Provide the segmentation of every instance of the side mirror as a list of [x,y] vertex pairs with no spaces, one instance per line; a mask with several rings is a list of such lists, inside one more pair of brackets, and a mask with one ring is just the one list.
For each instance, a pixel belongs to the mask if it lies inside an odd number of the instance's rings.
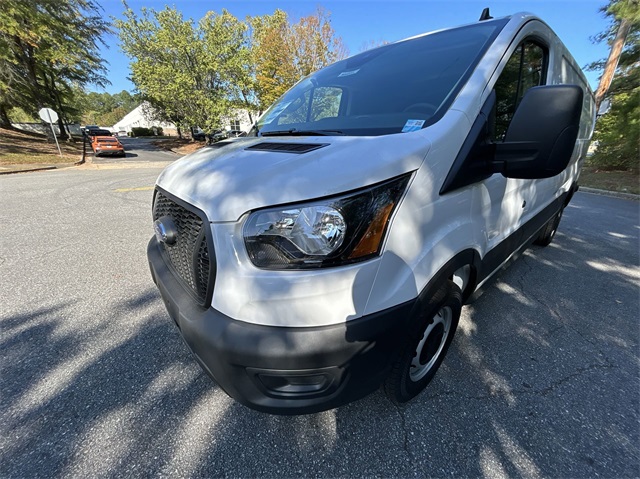
[[495,144],[495,156],[490,163],[492,171],[502,173],[505,177],[529,179],[553,177],[563,171],[570,161],[578,134],[583,101],[583,91],[578,85],[550,85],[530,88],[525,94],[514,115],[506,134],[504,142]]

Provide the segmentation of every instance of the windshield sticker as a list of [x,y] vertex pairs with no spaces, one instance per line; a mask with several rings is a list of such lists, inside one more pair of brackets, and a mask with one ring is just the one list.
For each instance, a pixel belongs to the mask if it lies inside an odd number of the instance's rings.
[[272,111],[269,112],[262,122],[263,124],[268,123],[269,123],[277,116],[285,110],[291,103],[291,101],[287,102],[284,102],[280,104],[275,106]]
[[338,77],[344,77],[353,75],[359,72],[360,69],[355,69],[357,70],[345,71],[343,72],[338,75]]
[[425,120],[415,120],[409,119],[405,124],[402,130],[403,134],[405,132],[410,132],[417,131],[421,129],[425,122]]

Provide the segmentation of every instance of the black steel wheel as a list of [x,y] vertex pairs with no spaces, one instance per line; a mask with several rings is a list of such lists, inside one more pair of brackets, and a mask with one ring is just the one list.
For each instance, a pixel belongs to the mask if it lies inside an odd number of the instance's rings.
[[410,324],[411,325],[404,344],[383,387],[386,393],[393,402],[400,403],[407,402],[421,392],[433,378],[441,364],[453,339],[461,313],[462,303],[462,293],[456,284],[449,280],[430,297],[425,306],[416,310]]

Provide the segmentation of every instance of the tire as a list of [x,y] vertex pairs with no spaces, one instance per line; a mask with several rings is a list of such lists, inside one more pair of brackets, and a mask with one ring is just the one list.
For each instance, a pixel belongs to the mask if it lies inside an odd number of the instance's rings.
[[562,216],[564,208],[562,208],[555,216],[551,218],[543,228],[536,239],[534,240],[534,244],[544,247],[548,246],[552,242],[554,238]]
[[421,392],[434,377],[444,358],[453,339],[459,321],[462,305],[462,294],[459,288],[449,279],[428,301],[424,307],[414,313],[414,317],[410,322],[410,330],[407,335],[399,355],[392,365],[392,369],[383,386],[385,393],[394,403],[403,403],[410,400]]

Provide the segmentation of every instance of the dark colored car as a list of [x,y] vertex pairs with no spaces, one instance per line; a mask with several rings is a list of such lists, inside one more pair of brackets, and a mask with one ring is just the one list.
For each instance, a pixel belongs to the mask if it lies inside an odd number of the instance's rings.
[[210,144],[215,143],[224,139],[228,138],[228,133],[224,130],[216,130],[211,133],[211,134],[207,135],[209,145]]
[[88,137],[93,138],[99,136],[113,136],[112,132],[108,130],[104,129],[96,128],[85,128],[85,133]]
[[206,137],[206,133],[204,131],[200,130],[200,131],[193,133],[192,134],[192,139],[198,141],[205,141]]

